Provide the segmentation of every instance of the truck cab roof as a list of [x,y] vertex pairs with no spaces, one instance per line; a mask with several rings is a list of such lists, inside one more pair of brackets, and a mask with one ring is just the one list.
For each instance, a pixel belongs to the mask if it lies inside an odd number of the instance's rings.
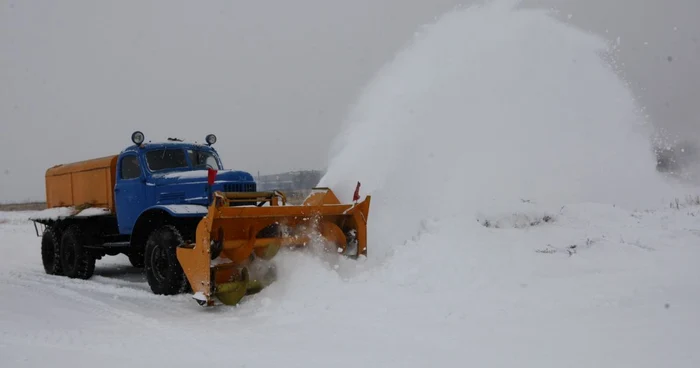
[[140,146],[133,144],[125,148],[121,153],[133,152],[137,153],[144,150],[163,149],[178,149],[194,148],[212,151],[215,152],[217,151],[211,146],[202,143],[192,142],[169,141],[167,142],[143,142]]
[[142,157],[143,161],[142,163],[150,174],[156,175],[179,171],[204,170],[209,166],[219,171],[224,170],[223,164],[216,150],[209,145],[189,142],[145,142],[140,145],[132,145],[126,148],[121,152],[121,156],[132,154]]

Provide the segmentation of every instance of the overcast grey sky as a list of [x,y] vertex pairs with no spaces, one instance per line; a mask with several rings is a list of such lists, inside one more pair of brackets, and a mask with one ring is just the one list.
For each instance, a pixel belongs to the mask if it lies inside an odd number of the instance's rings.
[[[38,1],[0,0],[0,202],[43,198],[45,169],[55,164],[114,154],[130,143],[130,132],[141,129],[149,140],[174,136],[201,141],[207,133],[216,133],[220,140],[216,145],[227,167],[269,174],[286,170],[324,168],[330,143],[363,85],[420,27],[464,0],[366,0],[344,1],[312,0],[253,2],[213,0],[207,1]],[[627,78],[654,121],[686,136],[700,138],[700,25],[694,20],[700,12],[698,0],[527,0],[524,5],[555,6],[561,10],[560,17],[582,27],[614,40],[620,37],[620,54]]]

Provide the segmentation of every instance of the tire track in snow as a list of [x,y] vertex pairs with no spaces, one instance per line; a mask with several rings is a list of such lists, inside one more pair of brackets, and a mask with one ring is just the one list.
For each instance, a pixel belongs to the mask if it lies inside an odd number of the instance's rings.
[[[42,299],[52,300],[55,296],[60,300],[68,301],[68,305],[75,303],[75,310],[90,316],[91,320],[97,319],[103,321],[107,329],[111,323],[125,324],[156,332],[166,332],[161,321],[137,312],[141,310],[169,310],[165,303],[147,302],[147,298],[138,294],[146,292],[138,289],[121,290],[117,288],[108,286],[106,291],[101,289],[104,284],[97,284],[90,281],[70,279],[13,271],[0,274],[0,285],[14,289],[19,289],[18,295],[26,294],[51,294],[48,298],[42,295]],[[48,343],[63,346],[76,344],[80,346],[86,342],[95,343],[87,338],[83,339],[80,331],[63,331],[57,336],[55,331],[49,330],[42,330],[38,332],[29,332],[5,330],[2,334],[3,341],[15,341],[23,344]],[[134,298],[138,300],[138,308],[130,308],[120,299],[121,297]],[[175,302],[174,298],[168,298],[168,302]],[[109,304],[108,299],[114,300],[114,304]]]
[[[134,287],[142,284],[125,281],[107,285],[101,281],[70,279],[60,276],[47,275],[34,271],[11,270],[0,273],[0,288],[4,293],[17,296],[21,300],[44,300],[52,302],[45,308],[57,308],[63,319],[71,320],[72,316],[66,316],[60,307],[87,317],[67,326],[52,326],[51,322],[37,329],[14,329],[9,327],[20,317],[11,308],[6,312],[0,312],[0,350],[14,351],[13,347],[29,346],[81,352],[88,346],[100,353],[110,353],[115,349],[128,350],[135,344],[141,345],[150,343],[160,346],[162,339],[179,341],[184,339],[190,348],[201,347],[203,351],[209,347],[196,342],[207,340],[195,336],[209,336],[213,332],[200,329],[202,325],[239,323],[242,314],[247,314],[247,318],[255,318],[257,310],[230,308],[214,308],[202,313],[202,308],[192,301],[188,294],[169,296],[155,295],[145,288]],[[134,339],[123,340],[123,326],[134,326]],[[242,326],[236,326],[237,334],[250,330],[246,321]],[[180,331],[184,328],[188,330],[188,335],[181,335]],[[36,314],[30,312],[26,314],[34,319]],[[6,323],[9,328],[1,328]]]

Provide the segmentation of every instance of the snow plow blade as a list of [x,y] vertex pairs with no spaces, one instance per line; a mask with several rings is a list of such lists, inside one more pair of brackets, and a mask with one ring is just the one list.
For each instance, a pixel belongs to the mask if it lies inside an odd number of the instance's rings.
[[[367,217],[371,198],[367,196],[364,201],[343,205],[329,188],[315,188],[301,205],[286,205],[286,197],[281,192],[215,192],[207,214],[198,224],[195,243],[184,244],[177,248],[177,258],[192,289],[194,299],[202,306],[214,306],[216,298],[225,305],[236,305],[244,296],[256,293],[274,281],[274,271],[263,275],[250,275],[255,266],[270,260],[284,247],[305,247],[311,244],[322,244],[326,251],[336,252],[351,258],[367,255],[366,232]],[[258,203],[244,206],[235,203]]]

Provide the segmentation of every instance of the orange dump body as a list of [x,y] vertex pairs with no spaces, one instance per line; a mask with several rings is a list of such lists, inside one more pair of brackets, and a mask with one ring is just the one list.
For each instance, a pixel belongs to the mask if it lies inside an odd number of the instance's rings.
[[116,180],[116,173],[117,155],[55,166],[47,170],[45,176],[47,208],[72,206],[77,207],[85,205],[107,208],[114,214],[115,207],[113,191]]

